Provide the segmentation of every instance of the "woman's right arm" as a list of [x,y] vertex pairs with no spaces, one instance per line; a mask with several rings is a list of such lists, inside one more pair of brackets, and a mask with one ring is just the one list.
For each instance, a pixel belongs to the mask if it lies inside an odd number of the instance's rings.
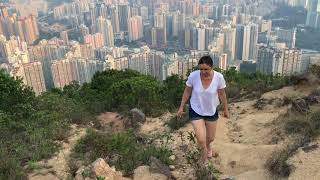
[[183,110],[184,112],[184,107],[186,103],[191,95],[192,91],[192,87],[190,87],[186,86],[184,90],[183,97],[182,95],[182,99],[177,115],[178,117],[182,117],[183,112],[184,114]]

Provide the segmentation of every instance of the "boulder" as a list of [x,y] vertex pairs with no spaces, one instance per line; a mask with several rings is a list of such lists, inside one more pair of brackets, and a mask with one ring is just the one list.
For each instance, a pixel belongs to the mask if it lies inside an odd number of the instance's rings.
[[140,110],[136,108],[135,108],[131,110],[130,109],[130,114],[129,118],[127,118],[124,122],[125,127],[128,128],[134,128],[134,129],[138,128],[146,121],[146,117],[144,113]]
[[134,173],[133,180],[166,180],[170,179],[168,178],[164,175],[159,173],[154,173],[150,172],[150,167],[148,166],[140,166],[134,170]]
[[124,177],[123,177],[121,172],[114,171],[116,170],[112,168],[101,158],[97,159],[97,160],[87,167],[81,166],[76,173],[76,175],[75,179],[78,180],[94,180],[100,177],[104,178],[104,180],[122,180],[129,179]]
[[154,157],[150,157],[149,164],[150,162],[150,172],[155,173],[163,174],[169,178],[173,177],[172,176],[169,166],[168,166],[163,163],[158,159]]
[[135,108],[131,110],[130,111],[132,117],[132,121],[133,120],[137,122],[144,123],[146,121],[146,117],[144,113],[140,110],[136,108]]

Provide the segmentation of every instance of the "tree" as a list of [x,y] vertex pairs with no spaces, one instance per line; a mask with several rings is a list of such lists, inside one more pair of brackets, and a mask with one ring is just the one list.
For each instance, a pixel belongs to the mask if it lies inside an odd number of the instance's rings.
[[23,85],[22,80],[11,77],[2,70],[0,70],[0,110],[18,116],[19,118],[23,118],[30,115],[34,111],[35,99],[35,94],[30,87]]

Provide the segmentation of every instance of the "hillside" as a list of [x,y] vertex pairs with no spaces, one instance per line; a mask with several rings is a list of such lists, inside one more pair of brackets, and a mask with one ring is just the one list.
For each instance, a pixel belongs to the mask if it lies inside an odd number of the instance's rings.
[[1,72],[0,102],[1,148],[0,179],[73,179],[91,178],[96,179],[222,179],[230,178],[243,179],[261,179],[280,178],[299,179],[305,171],[312,178],[316,176],[319,157],[318,138],[320,126],[319,111],[320,94],[319,89],[319,67],[312,67],[313,74],[290,77],[274,77],[257,73],[250,75],[237,73],[233,70],[223,72],[227,81],[231,115],[231,119],[219,119],[217,137],[213,145],[221,155],[212,161],[212,165],[204,167],[197,165],[199,153],[192,128],[186,117],[179,120],[174,116],[185,82],[177,77],[171,77],[161,84],[152,78],[130,71],[121,72],[109,71],[96,74],[91,83],[85,84],[81,87],[75,83],[62,89],[55,89],[38,97],[28,88],[22,85],[21,81],[13,79]]
[[[281,178],[277,174],[273,174],[268,170],[267,163],[270,158],[273,158],[278,150],[284,148],[294,140],[282,134],[283,118],[292,107],[291,104],[283,104],[285,99],[296,99],[305,97],[316,91],[319,93],[319,84],[310,81],[309,83],[283,87],[283,88],[265,93],[258,99],[244,100],[239,102],[231,103],[230,108],[232,116],[230,120],[223,118],[219,119],[217,136],[213,146],[219,152],[220,156],[212,161],[215,169],[220,172],[219,179],[224,179],[228,178],[252,180],[258,179],[263,180],[276,179]],[[171,167],[171,174],[173,179],[196,179],[200,177],[195,174],[194,164],[187,162],[195,158],[190,155],[195,152],[194,145],[190,137],[190,132],[192,132],[192,127],[190,123],[174,131],[168,126],[169,121],[174,118],[174,114],[168,112],[164,116],[153,118],[148,117],[138,130],[138,134],[148,139],[153,139],[157,145],[161,145],[161,136],[169,139],[168,146],[174,156],[173,167]],[[308,151],[304,151],[305,147],[316,145],[320,142],[320,138],[315,138],[310,142],[306,142],[303,147],[298,147],[292,156],[288,157],[287,163],[294,168],[288,177],[283,177],[290,179],[300,179],[302,178],[313,179],[320,176],[319,172],[320,150],[317,146]],[[106,113],[98,117],[105,126],[112,122],[114,123],[124,122],[117,113]],[[141,176],[157,179],[158,176],[152,176],[148,175],[148,171],[143,171]],[[312,112],[320,111],[320,104],[314,104],[312,107]],[[56,169],[52,170],[57,170],[56,174],[59,175],[62,170]],[[28,176],[32,179],[36,179],[40,176]],[[130,178],[138,179],[135,173]],[[114,128],[119,132],[125,129]],[[121,123],[116,127],[123,127]],[[208,176],[202,175],[205,180]],[[164,175],[159,177],[167,179]],[[41,179],[45,178],[40,175]]]

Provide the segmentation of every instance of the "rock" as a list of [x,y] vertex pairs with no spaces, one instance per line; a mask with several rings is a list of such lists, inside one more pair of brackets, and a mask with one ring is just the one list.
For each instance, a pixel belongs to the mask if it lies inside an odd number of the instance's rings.
[[154,157],[150,157],[150,172],[154,173],[158,173],[163,174],[169,178],[173,177],[172,176],[172,174],[169,167],[156,158]]
[[172,161],[174,161],[176,158],[176,156],[174,155],[172,155],[168,158]]
[[240,112],[240,114],[244,114],[248,112],[244,109]]
[[227,175],[223,175],[219,178],[222,180],[236,180],[236,178],[232,176]]
[[253,105],[256,109],[261,110],[267,105],[270,104],[272,104],[273,100],[271,99],[266,99],[262,98],[258,100],[257,100],[255,104]]
[[236,161],[232,161],[228,163],[231,167],[231,168],[235,168],[236,164]]
[[175,166],[173,165],[169,165],[169,167],[171,171],[175,169]]
[[130,111],[130,117],[125,119],[124,122],[124,126],[127,128],[132,128],[136,129],[140,127],[141,127],[142,124],[146,121],[146,117],[144,113],[140,110],[136,108],[135,108],[131,110]]
[[138,122],[143,123],[146,121],[146,117],[144,113],[140,110],[136,108],[135,108],[131,110],[130,111],[130,112],[132,116],[133,120]]
[[307,103],[307,104],[311,105],[315,104],[320,103],[320,96],[311,95],[307,97],[306,96],[305,100]]
[[85,177],[85,173],[83,173],[87,170],[85,166],[81,166],[77,171],[76,173],[75,180],[83,180]]
[[302,150],[306,153],[310,152],[320,147],[316,144],[312,144],[314,145],[307,145],[303,147],[302,146]]
[[81,166],[76,173],[76,175],[75,179],[78,180],[86,180],[97,179],[97,177],[104,177],[104,180],[124,180],[128,178],[124,178],[121,173],[116,171],[109,166],[102,158],[97,159],[97,160],[87,167]]
[[307,112],[309,111],[309,107],[306,101],[305,100],[300,98],[300,99],[293,100],[292,104],[292,108],[297,111],[303,113]]
[[150,167],[148,166],[140,166],[134,170],[133,180],[165,180],[169,179],[164,175],[159,173],[154,173],[150,172]]

